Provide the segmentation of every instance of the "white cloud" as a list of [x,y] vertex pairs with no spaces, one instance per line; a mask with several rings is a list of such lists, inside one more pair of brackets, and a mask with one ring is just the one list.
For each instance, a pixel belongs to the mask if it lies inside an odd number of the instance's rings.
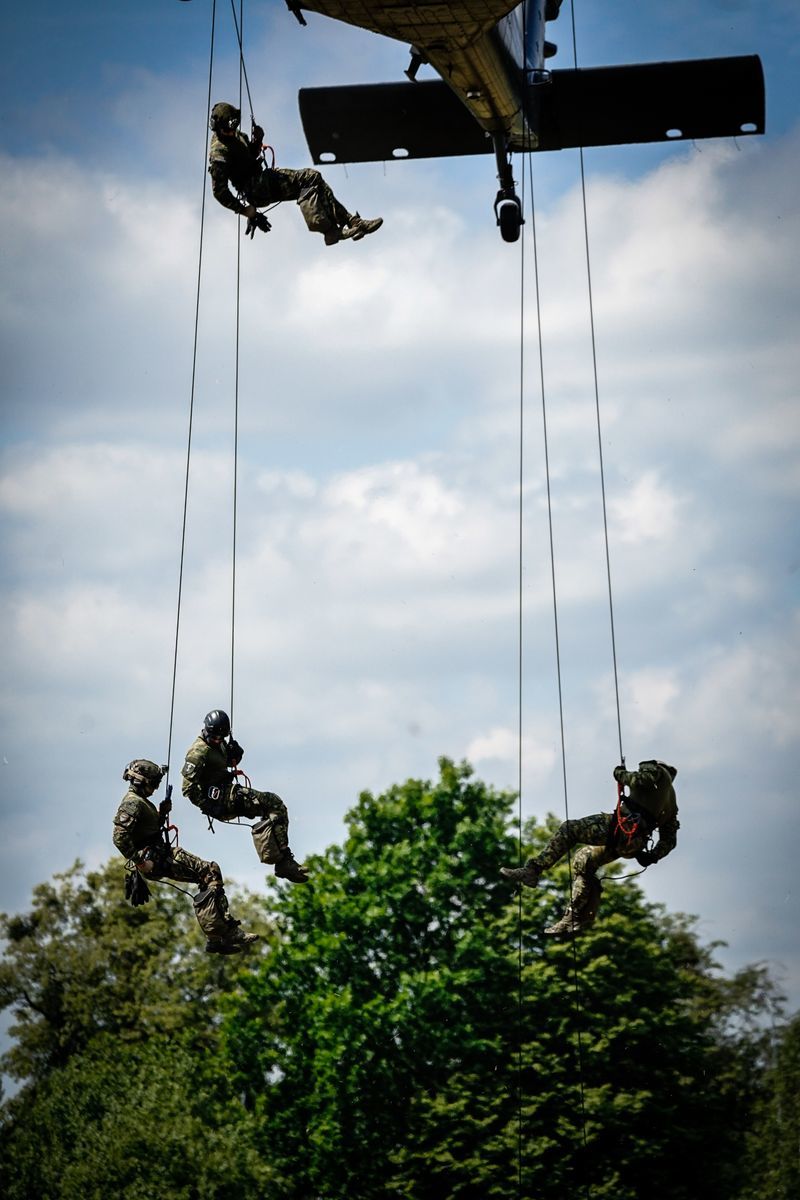
[[[482,198],[478,226],[470,207],[486,191],[486,163],[458,166],[465,188],[448,196],[425,164],[332,177],[344,196],[387,217],[382,231],[360,244],[326,249],[288,205],[276,212],[273,233],[243,248],[237,603],[236,719],[254,782],[285,793],[303,853],[332,841],[359,790],[434,771],[437,754],[467,755],[490,782],[513,783],[517,758],[519,257],[499,241]],[[636,182],[590,177],[590,226],[624,728],[632,752],[675,759],[689,808],[680,851],[656,879],[681,881],[675,903],[717,904],[702,881],[706,851],[716,837],[737,885],[755,832],[749,814],[755,758],[778,825],[793,816],[789,781],[800,701],[789,566],[799,560],[791,517],[797,490],[797,208],[792,139],[758,149],[689,151]],[[13,437],[0,479],[0,511],[10,551],[3,610],[12,686],[3,703],[7,746],[35,742],[37,776],[27,787],[12,753],[8,844],[26,847],[2,877],[13,907],[76,841],[104,846],[122,764],[136,754],[164,756],[169,708],[196,263],[199,182],[79,165],[62,155],[42,160],[5,158],[0,178],[6,271],[2,304]],[[574,191],[539,213],[545,372],[570,793],[585,812],[608,806],[616,745],[592,374],[579,199]],[[173,757],[179,757],[207,708],[229,695],[232,481],[232,355],[235,222],[211,205],[207,227]],[[523,796],[538,813],[558,806],[560,764],[536,346],[527,345],[525,431]],[[225,832],[214,845],[186,813],[186,844],[219,856],[227,873],[254,876],[245,836]],[[42,840],[26,841],[32,811],[42,819]],[[718,903],[715,933],[727,936],[725,908]],[[156,85],[146,91],[154,110],[165,101]],[[66,756],[83,768],[63,779]],[[753,866],[767,888],[769,863]]]
[[645,472],[634,482],[625,495],[616,497],[610,507],[615,526],[611,531],[624,543],[630,543],[641,548],[649,543],[670,542],[675,535],[681,515],[681,501],[675,490],[668,487],[661,480],[657,471],[651,470]]
[[539,742],[526,731],[520,739],[519,731],[511,728],[495,727],[471,740],[466,747],[466,758],[480,769],[489,763],[495,772],[499,766],[506,772],[519,764],[521,747],[521,762],[524,777],[529,785],[535,786],[552,772],[556,764],[556,755],[553,747]]

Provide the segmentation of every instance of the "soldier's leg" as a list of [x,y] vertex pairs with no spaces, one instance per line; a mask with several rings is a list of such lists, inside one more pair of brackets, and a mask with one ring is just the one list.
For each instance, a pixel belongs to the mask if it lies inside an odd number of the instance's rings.
[[274,866],[276,876],[298,883],[308,882],[308,874],[304,867],[296,862],[289,846],[289,815],[285,804],[277,794],[259,791],[254,788],[234,785],[226,799],[226,808],[230,807],[235,815],[261,818],[253,827],[252,833],[257,852],[262,862]]
[[310,231],[324,233],[344,227],[352,215],[335,197],[333,191],[317,170],[310,168],[304,169],[272,168],[266,174],[271,200],[296,200]]
[[255,941],[258,935],[241,932],[240,924],[230,913],[221,870],[217,863],[204,860],[182,848],[176,848],[172,853],[171,862],[162,875],[180,882],[194,883],[199,889],[193,901],[197,920],[207,940],[206,949],[210,952],[230,953],[241,949]]
[[596,917],[600,902],[602,889],[597,873],[599,867],[616,860],[619,856],[614,846],[608,840],[605,845],[583,846],[576,854],[573,861],[573,881],[571,898],[561,919],[553,925],[545,929],[545,933],[556,936],[583,931],[593,923]]
[[343,239],[360,240],[379,229],[383,223],[382,218],[364,219],[357,213],[350,213],[338,199],[320,173],[314,169],[267,169],[264,179],[272,199],[285,200],[295,198],[310,231],[324,233],[326,245],[333,245]]
[[501,872],[505,877],[532,887],[536,886],[542,873],[554,865],[576,845],[605,846],[609,841],[614,820],[613,814],[601,813],[578,819],[565,821],[551,838],[541,853],[529,859],[523,868],[501,868]]
[[543,870],[552,867],[576,845],[604,847],[608,843],[613,814],[601,813],[574,820],[565,821],[551,838],[541,853],[532,860]]

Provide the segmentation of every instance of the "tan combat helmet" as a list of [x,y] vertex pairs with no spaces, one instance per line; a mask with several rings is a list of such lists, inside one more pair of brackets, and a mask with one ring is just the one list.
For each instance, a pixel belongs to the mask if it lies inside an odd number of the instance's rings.
[[159,786],[163,777],[167,772],[167,765],[160,766],[150,760],[138,759],[130,762],[126,767],[123,773],[123,780],[138,785],[146,790],[147,795],[152,794]]

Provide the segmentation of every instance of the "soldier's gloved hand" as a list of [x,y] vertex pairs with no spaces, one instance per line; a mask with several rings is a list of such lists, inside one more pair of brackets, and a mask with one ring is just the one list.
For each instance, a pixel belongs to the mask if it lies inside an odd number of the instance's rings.
[[626,768],[622,763],[614,768],[613,773],[613,777],[617,782],[621,782],[623,777],[626,772]]
[[653,864],[658,861],[652,851],[643,850],[635,856],[637,862],[641,867],[645,868]]
[[238,765],[242,758],[244,753],[243,749],[235,739],[231,738],[227,746],[227,756],[229,765],[234,766]]
[[260,149],[262,145],[265,136],[264,129],[259,125],[255,124],[252,129],[251,138],[251,144]]
[[172,803],[171,799],[164,799],[159,804],[158,808],[159,814],[162,819],[170,813],[172,808]]
[[252,241],[255,231],[258,229],[265,233],[270,231],[271,225],[264,214],[254,210],[254,215],[249,216],[245,231],[245,236],[249,236]]
[[132,906],[140,906],[150,901],[150,891],[145,880],[138,871],[134,870],[127,873],[125,879],[125,897]]

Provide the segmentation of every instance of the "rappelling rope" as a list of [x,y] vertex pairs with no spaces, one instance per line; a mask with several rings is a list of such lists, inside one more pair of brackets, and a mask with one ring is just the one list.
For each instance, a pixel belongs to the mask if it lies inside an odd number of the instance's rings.
[[[241,265],[242,219],[240,215],[237,222],[236,267],[234,406],[233,485],[232,508],[231,602],[230,671],[230,723],[233,730],[234,718],[235,636],[236,596],[236,563],[238,520],[238,458],[239,422],[240,331]],[[243,30],[243,0],[240,0],[240,19],[236,24],[236,12],[231,1],[239,48],[239,107],[241,111],[242,81],[246,76],[242,44]]]
[[[566,754],[566,745],[558,609],[558,596],[556,575],[550,463],[547,418],[547,397],[545,380],[541,312],[541,298],[535,198],[533,178],[532,156],[528,154],[528,167],[531,198],[530,202],[536,307],[537,335],[539,351],[539,376],[541,400],[543,439],[553,611],[562,776],[565,820],[569,822],[569,807]],[[582,1137],[585,1163],[588,1146],[586,1128],[585,1094],[583,1080],[582,1008],[576,940],[573,934],[571,941],[574,978],[578,1077]],[[571,848],[568,852],[569,888],[571,897],[573,885],[572,854]],[[591,1195],[587,1180],[586,1195]]]
[[[179,568],[170,706],[167,762],[171,763],[178,658],[186,543],[188,504],[196,382],[199,320],[204,234],[206,187],[206,162],[208,157],[209,127],[206,119],[206,125],[201,206],[200,232],[198,257],[194,328],[188,428]],[[216,17],[216,0],[212,0],[210,47],[206,113],[210,112],[214,54],[214,41]]]
[[[238,526],[238,468],[239,422],[240,341],[241,309],[241,266],[242,220],[240,215],[237,224],[236,297],[235,302],[235,360],[234,383],[234,422],[232,522],[230,671],[230,723],[233,730],[234,714],[235,653],[237,536]],[[238,22],[232,0],[232,9],[239,48],[239,107],[241,111],[242,89],[242,79],[246,84],[249,99],[250,93],[243,53],[243,0],[240,0]],[[233,774],[235,782],[241,775],[245,787],[251,788],[251,781],[244,771],[234,769]],[[251,829],[253,825],[237,816],[235,820],[226,823]],[[209,826],[213,833],[213,822],[209,816]]]
[[[518,862],[523,865],[523,708],[524,625],[523,616],[524,593],[524,472],[525,325],[525,237],[520,239],[519,357],[518,449],[518,668],[517,691],[518,721],[517,738],[518,746],[517,783],[518,801]],[[522,887],[518,891],[518,1032],[517,1093],[518,1108],[517,1131],[517,1163],[519,1196],[523,1197],[523,1127],[522,1082],[523,1059],[522,1050],[523,1018],[523,906]],[[525,177],[523,171],[522,184],[522,212],[525,212]]]
[[[234,414],[231,577],[230,667],[229,711],[231,730],[234,723],[235,691],[236,631],[236,583],[238,520],[238,470],[239,422],[240,342],[241,316],[241,265],[242,219],[240,214],[237,225],[235,309],[234,366]],[[239,48],[239,108],[241,112],[242,90],[242,80],[247,81],[243,52],[243,0],[240,0],[238,22],[234,6],[231,0],[232,11]],[[233,770],[234,779],[243,776],[246,788],[251,786],[250,778],[243,771]],[[250,830],[252,826],[238,817],[227,824],[243,825]],[[207,815],[210,832],[214,833],[213,818]],[[249,84],[247,84],[248,99],[250,97]]]
[[[231,0],[231,9],[238,43],[240,64],[240,109],[241,107],[241,80],[243,77],[247,93],[250,110],[251,119],[254,119],[254,112],[253,105],[244,57],[243,46],[243,18],[237,19],[235,4],[235,0]],[[240,18],[242,13],[242,6],[243,0],[240,0]]]
[[[599,468],[601,488],[610,631],[620,762],[624,764],[619,682],[617,659],[607,509],[598,373],[591,264],[585,170],[583,147],[579,147],[579,153],[584,239],[591,341]],[[577,36],[574,0],[571,0],[571,19],[574,69],[578,70]]]

